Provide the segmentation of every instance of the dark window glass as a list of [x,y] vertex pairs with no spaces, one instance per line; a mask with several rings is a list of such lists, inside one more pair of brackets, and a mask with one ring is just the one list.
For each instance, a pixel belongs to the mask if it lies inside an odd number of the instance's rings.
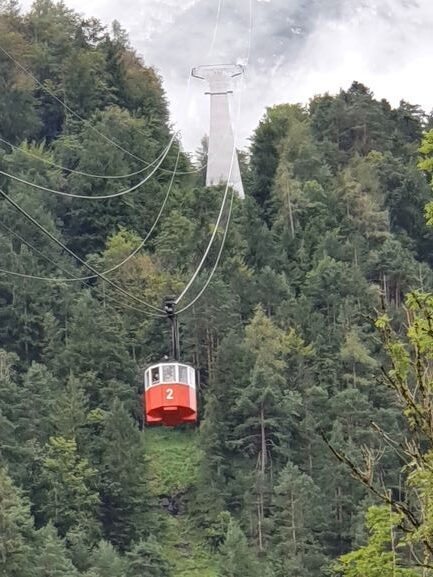
[[159,367],[154,367],[151,372],[152,376],[152,384],[155,384],[160,382],[159,375]]

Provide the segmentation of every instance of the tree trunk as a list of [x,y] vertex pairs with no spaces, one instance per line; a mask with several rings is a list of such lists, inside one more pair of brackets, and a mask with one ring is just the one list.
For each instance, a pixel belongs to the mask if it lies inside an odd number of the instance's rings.
[[207,366],[208,374],[212,373],[211,372],[212,358],[211,343],[211,339],[209,327],[207,327],[206,330],[206,342],[207,362]]
[[287,186],[287,197],[289,213],[290,228],[291,232],[292,239],[296,238],[295,237],[295,230],[293,214],[291,201],[290,196],[289,186]]
[[262,406],[260,413],[260,418],[261,440],[261,472],[264,478],[267,462],[267,454],[266,439],[265,420],[264,409]]
[[266,437],[264,408],[261,406],[260,417],[261,445],[259,468],[259,480],[257,509],[258,517],[258,534],[259,550],[260,552],[264,551],[263,527],[264,511],[264,489],[265,477],[267,462],[267,456]]
[[295,505],[293,492],[292,490],[290,494],[291,508],[292,532],[293,548],[295,554],[296,556],[297,548],[297,541],[296,524]]

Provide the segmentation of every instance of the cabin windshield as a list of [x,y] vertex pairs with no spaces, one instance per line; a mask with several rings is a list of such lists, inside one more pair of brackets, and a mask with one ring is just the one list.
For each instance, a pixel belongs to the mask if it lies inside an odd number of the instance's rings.
[[163,382],[175,382],[176,380],[176,366],[174,365],[165,365],[162,367],[163,371]]
[[187,367],[183,365],[179,365],[179,382],[181,383],[188,384],[188,374]]

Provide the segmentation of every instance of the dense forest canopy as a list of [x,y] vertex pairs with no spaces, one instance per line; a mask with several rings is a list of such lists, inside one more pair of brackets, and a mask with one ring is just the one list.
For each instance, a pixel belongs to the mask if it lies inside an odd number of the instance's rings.
[[[236,200],[221,264],[203,296],[181,316],[182,357],[198,367],[201,423],[198,429],[144,429],[140,393],[144,366],[168,353],[168,327],[137,300],[159,307],[166,294],[179,294],[204,254],[225,190],[203,186],[203,171],[196,169],[172,130],[161,77],[137,55],[117,21],[110,30],[52,0],[37,0],[25,15],[14,0],[0,0],[0,189],[92,268],[107,272],[110,282],[96,278],[73,282],[69,279],[92,276],[88,269],[52,241],[2,197],[0,208],[0,576],[11,577],[295,577],[318,577],[330,573],[352,577],[425,577],[433,574],[433,515],[431,362],[433,347],[433,240],[432,221],[433,132],[431,119],[419,107],[403,101],[395,109],[358,81],[336,95],[315,96],[307,106],[284,104],[268,108],[242,161],[246,200]],[[208,278],[224,234],[221,225],[203,271],[184,300],[190,304]],[[42,188],[88,197],[112,196],[133,187],[145,176],[144,165],[162,157],[160,169],[131,193],[101,200],[51,194]],[[168,196],[162,217],[141,250],[136,251]]]

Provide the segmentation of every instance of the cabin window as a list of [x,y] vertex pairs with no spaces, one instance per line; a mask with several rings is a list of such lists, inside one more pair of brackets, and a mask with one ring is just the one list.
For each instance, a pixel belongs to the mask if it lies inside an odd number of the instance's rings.
[[179,382],[181,383],[188,384],[188,374],[187,367],[182,365],[179,365]]
[[146,371],[144,377],[145,375],[145,389],[147,390],[149,387],[149,375],[148,371]]
[[189,377],[189,384],[193,387],[195,388],[195,374],[194,369],[193,369],[190,367],[188,367]]
[[156,384],[160,382],[159,371],[159,367],[156,367],[151,370],[152,380],[152,385]]
[[163,368],[163,382],[174,382],[176,381],[175,376],[175,365],[164,365]]

